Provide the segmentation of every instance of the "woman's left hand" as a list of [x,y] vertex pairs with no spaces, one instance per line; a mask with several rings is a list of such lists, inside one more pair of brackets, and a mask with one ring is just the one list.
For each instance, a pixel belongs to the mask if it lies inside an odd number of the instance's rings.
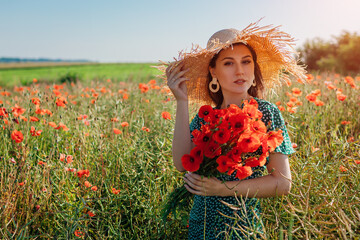
[[221,188],[223,184],[221,181],[214,177],[209,178],[190,172],[189,172],[185,174],[184,181],[186,182],[185,186],[188,191],[192,193],[197,195],[208,196],[221,196]]

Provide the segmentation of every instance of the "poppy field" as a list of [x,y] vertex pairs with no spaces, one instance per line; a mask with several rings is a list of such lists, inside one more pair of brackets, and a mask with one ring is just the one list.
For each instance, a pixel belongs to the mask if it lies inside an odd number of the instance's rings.
[[[175,216],[171,215],[165,224],[161,219],[161,210],[163,202],[174,188],[183,184],[182,173],[177,172],[172,162],[171,142],[175,120],[175,102],[163,80],[155,77],[146,70],[142,75],[138,73],[124,79],[110,74],[85,81],[70,81],[65,83],[42,81],[39,75],[33,75],[28,70],[26,84],[15,82],[0,86],[0,239],[165,239],[186,239],[188,211],[184,211]],[[261,221],[265,228],[263,239],[360,239],[360,131],[359,117],[360,103],[360,77],[324,73],[308,75],[305,83],[293,79],[269,94],[267,98],[281,110],[296,153],[290,156],[292,176],[292,189],[289,195],[275,198],[259,199],[263,208]],[[192,105],[190,117],[194,117],[199,106]]]

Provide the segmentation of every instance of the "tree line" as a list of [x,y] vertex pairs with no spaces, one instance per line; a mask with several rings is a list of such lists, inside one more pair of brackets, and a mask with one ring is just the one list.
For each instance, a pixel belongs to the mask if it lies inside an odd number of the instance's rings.
[[300,53],[300,61],[307,66],[307,70],[310,71],[318,70],[321,71],[332,71],[344,74],[356,74],[360,72],[360,35],[356,33],[351,33],[347,31],[343,31],[339,36],[333,36],[331,40],[326,41],[320,38],[311,39],[306,41],[298,50]]

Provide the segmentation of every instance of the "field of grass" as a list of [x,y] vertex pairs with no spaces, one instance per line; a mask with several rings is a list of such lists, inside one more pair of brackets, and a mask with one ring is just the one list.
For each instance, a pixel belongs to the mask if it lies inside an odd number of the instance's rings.
[[[161,79],[153,79],[158,71],[147,67],[152,64],[117,65],[71,67],[71,71],[79,70],[79,74],[85,74],[81,82],[60,84],[56,81],[61,74],[67,72],[68,68],[22,70],[0,71],[0,169],[0,239],[156,239],[186,239],[188,211],[181,212],[177,217],[171,216],[165,226],[160,219],[161,205],[171,191],[182,183],[182,174],[176,171],[172,163],[171,149],[172,133],[174,126],[175,103]],[[278,89],[267,99],[279,106],[286,121],[288,130],[296,151],[290,158],[293,182],[290,195],[276,198],[260,199],[263,209],[264,239],[360,239],[360,125],[358,120],[360,107],[359,78],[347,78],[334,74],[308,76],[308,83],[304,84],[294,81]],[[166,111],[173,115],[169,121],[161,116]],[[21,79],[26,79],[26,87],[20,87]],[[15,130],[20,131],[24,137],[15,134]],[[39,79],[38,83],[31,83],[33,78]]]
[[52,66],[50,62],[49,66],[45,66],[35,65],[31,67],[16,67],[0,68],[0,86],[29,85],[35,77],[39,82],[54,83],[63,76],[69,73],[76,73],[76,76],[84,82],[88,83],[92,81],[102,80],[108,78],[110,78],[115,81],[144,81],[155,77],[159,73],[156,69],[149,67],[155,64],[148,63],[138,64],[140,63],[100,64],[88,64],[76,65],[72,64],[67,66]]

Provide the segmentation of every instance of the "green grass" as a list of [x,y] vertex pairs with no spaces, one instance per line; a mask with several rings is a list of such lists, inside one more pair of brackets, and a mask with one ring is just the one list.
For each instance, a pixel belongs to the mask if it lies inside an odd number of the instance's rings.
[[[163,201],[174,188],[182,183],[181,175],[172,164],[171,144],[174,125],[175,103],[173,97],[169,102],[161,80],[157,80],[158,89],[153,89],[141,94],[137,83],[151,80],[155,70],[146,69],[145,64],[128,69],[124,65],[98,66],[104,70],[88,72],[103,77],[94,79],[90,77],[72,86],[66,83],[61,93],[69,100],[66,108],[56,107],[52,81],[29,85],[30,89],[21,92],[12,90],[17,83],[11,82],[1,90],[11,91],[11,96],[0,96],[0,100],[9,113],[9,125],[0,120],[0,239],[52,239],[76,239],[75,230],[83,231],[87,239],[180,239],[186,239],[188,211],[183,211],[177,217],[171,216],[165,228],[160,220],[160,212]],[[295,87],[300,88],[303,93],[298,99],[304,104],[297,107],[297,113],[282,112],[292,141],[298,145],[296,153],[290,156],[291,171],[293,180],[291,194],[283,197],[260,199],[263,210],[262,221],[265,227],[264,237],[268,239],[360,239],[360,180],[359,175],[360,165],[354,162],[360,160],[360,126],[358,122],[359,102],[359,89],[352,88],[340,78],[329,75],[330,80],[342,89],[347,98],[344,102],[337,100],[335,91],[327,89],[322,80],[305,85],[294,83],[291,87],[284,86],[268,99],[273,103],[280,101],[284,107],[290,98],[285,94]],[[37,116],[40,122],[21,121],[17,124],[11,109],[16,104],[25,109],[24,117]],[[326,103],[319,107],[306,100],[305,96],[315,89],[321,89],[320,99]],[[53,116],[35,114],[35,105],[30,100],[37,96],[41,101],[41,109],[52,110]],[[65,167],[90,170],[90,176],[79,178],[74,173],[66,171]],[[25,141],[16,144],[10,137],[14,129],[22,131]],[[70,131],[56,130],[48,125],[49,121],[66,124]],[[74,163],[68,164],[59,160],[60,153],[74,156]],[[40,69],[24,70],[24,79],[32,79]],[[30,126],[43,131],[40,136],[34,137],[30,134]],[[172,113],[172,120],[166,120],[161,117],[163,110]],[[88,115],[89,126],[77,118],[84,114]],[[96,192],[85,186],[85,180],[98,187]],[[120,194],[112,194],[112,188],[120,189]],[[116,127],[123,132],[117,135],[112,131]],[[123,121],[129,122],[129,127],[120,127]],[[123,99],[123,92],[128,92],[129,99]],[[75,67],[84,70],[95,66]],[[93,91],[100,94],[97,98],[92,96]],[[341,124],[343,120],[350,121],[348,125]],[[143,131],[142,127],[148,127],[150,132]],[[39,161],[44,161],[47,165],[39,165]],[[96,215],[90,218],[88,211]],[[120,122],[110,121],[116,117]],[[341,166],[348,170],[341,171]],[[26,180],[23,186],[18,185]],[[101,92],[102,87],[107,91]]]
[[82,81],[87,82],[100,80],[110,78],[115,81],[128,81],[134,80],[139,81],[146,80],[149,78],[153,78],[159,74],[159,70],[149,67],[155,65],[155,63],[121,63],[119,64],[99,64],[89,65],[67,66],[37,67],[22,68],[0,69],[0,86],[4,86],[27,85],[33,82],[34,77],[41,82],[55,83],[60,78],[68,73],[76,73]]

